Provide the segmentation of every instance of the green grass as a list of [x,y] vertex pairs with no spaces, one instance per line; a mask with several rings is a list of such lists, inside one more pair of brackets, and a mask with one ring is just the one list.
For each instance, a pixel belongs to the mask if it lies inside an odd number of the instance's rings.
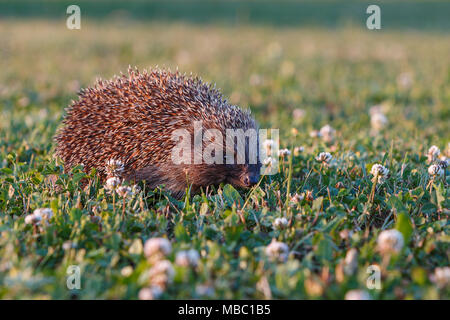
[[[161,298],[215,298],[342,299],[350,289],[364,289],[375,299],[449,299],[449,287],[440,287],[430,280],[436,268],[449,266],[449,229],[448,168],[446,180],[439,180],[429,187],[426,152],[433,143],[448,155],[450,108],[450,35],[443,33],[386,30],[374,32],[354,27],[331,29],[258,26],[252,25],[224,26],[161,22],[83,21],[81,31],[66,30],[63,20],[9,20],[0,22],[0,237],[0,298],[87,299],[91,298],[136,299],[140,289],[148,286],[148,271],[151,266],[143,254],[142,245],[150,237],[167,237],[173,245],[167,259],[175,265],[174,281],[164,290]],[[158,65],[200,75],[204,80],[216,83],[232,103],[251,109],[262,128],[280,128],[280,147],[304,146],[304,152],[293,157],[291,171],[288,162],[282,162],[279,174],[265,178],[252,193],[225,186],[214,192],[176,201],[162,190],[147,190],[127,200],[122,217],[122,199],[108,195],[92,174],[87,188],[79,183],[84,174],[77,167],[69,174],[63,174],[61,163],[53,159],[53,136],[71,99],[76,99],[77,88],[91,85],[97,77],[107,78],[127,69],[129,64],[144,68]],[[381,229],[398,228],[406,238],[403,250],[388,261],[377,250],[376,240]],[[291,253],[287,262],[272,262],[265,254],[265,248],[273,238],[286,243]],[[371,133],[369,107],[382,103],[389,123],[379,134]],[[54,216],[39,229],[24,223],[25,216],[42,207],[53,208]],[[194,248],[202,257],[196,269],[177,266],[174,259],[178,251]],[[371,203],[372,184],[370,170],[373,163],[383,163],[390,171],[390,177],[377,188]],[[367,267],[374,264],[382,267],[382,290],[366,289]],[[81,267],[81,290],[66,289],[66,271],[69,264]],[[358,249],[357,270],[352,274],[343,274],[341,264],[350,248]],[[309,135],[327,124],[336,129],[336,140],[330,144]],[[291,194],[312,191],[312,201],[305,200],[290,205],[287,196],[288,185]],[[331,152],[335,161],[328,167],[322,167],[314,158],[322,151]],[[291,220],[288,228],[279,231],[273,227],[274,219],[284,216]],[[405,73],[411,76],[412,84],[405,88],[397,79]],[[301,107],[306,113],[302,120],[293,120],[292,111]],[[232,203],[241,203],[247,201],[244,210]],[[291,128],[299,130],[297,135],[292,135]],[[55,176],[57,180],[55,187],[50,180]]]

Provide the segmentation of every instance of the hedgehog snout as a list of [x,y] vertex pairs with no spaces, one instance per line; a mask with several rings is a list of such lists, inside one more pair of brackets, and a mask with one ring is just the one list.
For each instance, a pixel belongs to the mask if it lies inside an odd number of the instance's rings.
[[248,166],[243,174],[241,175],[240,180],[243,186],[248,188],[258,183],[260,177],[259,170],[256,170],[256,168],[252,168],[255,166]]
[[258,183],[259,179],[259,175],[249,173],[249,174],[244,175],[242,178],[242,182],[245,187],[250,187]]

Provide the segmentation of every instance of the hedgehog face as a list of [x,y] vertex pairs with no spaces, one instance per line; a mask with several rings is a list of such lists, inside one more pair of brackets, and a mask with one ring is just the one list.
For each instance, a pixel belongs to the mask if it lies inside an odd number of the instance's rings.
[[256,164],[244,164],[240,165],[227,165],[227,176],[225,182],[237,187],[248,188],[258,183],[260,176],[260,165]]
[[[259,153],[257,148],[256,151],[256,159],[250,156],[250,141],[247,136],[244,141],[244,149],[240,152],[244,151],[244,158],[239,159],[239,153],[236,142],[233,148],[227,149],[227,146],[224,146],[226,153],[224,157],[225,168],[226,176],[223,182],[231,184],[236,187],[249,188],[258,183],[260,176],[260,171],[261,165],[259,162]],[[231,164],[229,164],[229,160],[231,160]],[[256,160],[256,164],[252,163]]]
[[186,188],[188,183],[191,187],[191,194],[198,193],[202,188],[203,190],[208,186],[213,185],[217,186],[223,183],[228,183],[239,188],[249,188],[259,182],[260,175],[259,171],[260,169],[258,165],[252,165],[244,164],[240,165],[236,164],[231,165],[223,164],[217,164],[213,165],[190,165],[177,168],[173,168],[164,175],[172,177],[174,183],[170,183],[173,192],[176,184],[176,192],[183,192]]

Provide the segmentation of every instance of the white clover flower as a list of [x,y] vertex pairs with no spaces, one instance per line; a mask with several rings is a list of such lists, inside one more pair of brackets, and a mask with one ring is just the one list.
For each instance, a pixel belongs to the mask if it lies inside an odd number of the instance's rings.
[[277,229],[285,229],[288,225],[288,220],[284,217],[280,218],[276,218],[273,223],[274,228]]
[[121,183],[121,179],[117,177],[111,177],[106,180],[106,182],[104,188],[108,190],[115,190]]
[[321,152],[316,158],[317,161],[320,162],[325,163],[329,163],[332,159],[332,155],[330,153],[326,152]]
[[335,136],[336,130],[329,125],[327,124],[320,129],[319,133],[322,138],[325,142],[331,142],[334,140]]
[[372,115],[379,113],[383,113],[383,106],[381,105],[375,105],[371,107],[370,106],[369,112],[370,116],[374,116]]
[[432,164],[428,169],[428,174],[433,178],[440,177],[438,178],[443,177],[444,173],[444,171],[443,167],[437,164]]
[[124,169],[124,165],[122,161],[113,159],[111,159],[107,162],[107,166],[110,167],[114,167],[114,169],[122,171]]
[[[275,144],[274,140],[270,139],[266,139],[263,143],[263,147],[267,150],[271,150],[272,148]],[[271,152],[267,152],[268,154]]]
[[302,146],[298,147],[295,147],[294,150],[294,155],[297,156],[301,153],[304,152],[304,147]]
[[286,149],[280,149],[278,152],[278,156],[282,157],[289,156],[291,154],[290,150]]
[[42,219],[41,217],[37,217],[33,214],[30,214],[26,216],[24,220],[26,224],[38,224],[40,223]]
[[302,194],[295,193],[294,195],[290,197],[290,202],[294,204],[298,204],[299,202],[303,201],[305,197],[305,193],[300,193]]
[[149,271],[149,275],[150,277],[155,276],[160,274],[164,274],[167,275],[170,279],[173,278],[174,274],[174,270],[172,264],[169,260],[162,260],[155,263],[155,264]]
[[345,300],[371,300],[371,296],[370,295],[367,291],[363,290],[351,290],[347,292],[345,296]]
[[153,300],[157,299],[161,296],[163,292],[161,288],[161,287],[154,285],[154,286],[143,288],[139,291],[138,296],[139,300]]
[[379,112],[371,115],[371,117],[370,121],[371,125],[374,130],[378,131],[382,129],[388,124],[388,120],[386,116],[383,113]]
[[430,278],[430,280],[434,283],[440,288],[446,288],[444,287],[450,286],[450,267],[446,266],[447,267],[439,267],[435,268],[434,273]]
[[354,248],[351,249],[346,252],[346,256],[344,260],[344,270],[345,274],[349,275],[353,275],[357,269],[358,265],[358,251]]
[[[374,164],[371,169],[371,171],[370,173],[375,177],[373,178],[378,177],[378,181],[376,182],[380,183],[384,182],[387,177],[389,173],[389,169],[380,164]],[[374,181],[373,179],[372,181]]]
[[125,167],[122,161],[113,159],[112,159],[108,161],[105,168],[108,175],[109,176],[120,176],[124,170]]
[[175,273],[174,269],[170,261],[166,260],[158,260],[153,266],[148,273],[150,284],[165,288],[168,284],[172,283]]
[[175,263],[180,266],[187,267],[191,266],[192,267],[196,267],[198,264],[200,257],[200,256],[197,250],[192,249],[184,251],[181,251],[176,254]]
[[280,262],[284,262],[287,260],[289,253],[289,249],[287,245],[285,243],[276,241],[275,239],[272,239],[272,241],[265,249],[265,254],[272,260]]
[[134,194],[131,187],[125,186],[120,186],[116,188],[116,193],[117,191],[118,195],[124,198],[130,196],[132,196]]
[[274,159],[271,157],[266,157],[268,158],[264,159],[263,164],[265,166],[270,167],[274,165],[275,163]]
[[428,158],[428,160],[430,163],[434,161],[438,158],[440,154],[440,150],[436,145],[432,145],[429,149],[427,154]]
[[404,239],[402,233],[395,229],[391,229],[389,230],[385,230],[380,233],[377,240],[378,248],[381,254],[392,253],[399,253],[402,249],[404,245]]
[[307,112],[303,109],[298,108],[293,110],[293,114],[292,114],[294,119],[296,120],[300,120],[303,119],[306,113]]
[[33,215],[36,217],[40,217],[41,219],[48,220],[52,218],[53,214],[53,210],[49,208],[40,208],[34,210]]
[[69,241],[65,241],[62,246],[63,250],[67,250],[66,251],[76,247],[76,246],[72,241],[68,240]]
[[309,134],[311,138],[321,137],[320,136],[320,132],[318,130],[314,130],[309,133]]
[[155,260],[159,259],[170,254],[172,250],[172,247],[170,241],[165,238],[150,238],[145,242],[144,249],[144,255],[148,258],[156,258]]
[[37,225],[39,224],[43,221],[47,221],[52,218],[53,214],[53,213],[52,209],[48,208],[39,208],[34,210],[32,214],[27,215],[25,218],[25,223],[28,224],[32,224]]
[[387,168],[380,164],[374,164],[371,169],[371,174],[375,176],[375,175],[382,176],[387,176],[389,174],[389,170]]
[[128,277],[132,275],[133,271],[133,267],[131,266],[126,266],[122,268],[120,272],[123,277]]
[[270,139],[266,139],[263,143],[263,146],[266,148],[271,148],[274,144],[274,140]]

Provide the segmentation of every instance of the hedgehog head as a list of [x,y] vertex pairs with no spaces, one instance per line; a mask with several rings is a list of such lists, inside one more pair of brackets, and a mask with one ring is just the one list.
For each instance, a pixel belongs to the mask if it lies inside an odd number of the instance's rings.
[[256,164],[236,164],[234,165],[228,165],[226,169],[227,175],[225,183],[226,182],[235,186],[244,188],[248,188],[258,183],[260,176],[260,165]]
[[225,182],[238,187],[248,188],[256,184],[259,180],[261,166],[259,156],[259,148],[258,144],[259,140],[255,128],[250,128],[255,130],[255,139],[253,142],[249,136],[245,136],[237,137],[230,140],[234,140],[231,147],[228,145],[224,145],[224,149],[228,151],[224,157],[226,177]]
[[[222,124],[219,129],[202,129],[202,141],[201,146],[195,147],[195,135],[192,130],[186,132],[188,136],[183,137],[183,141],[190,141],[181,153],[176,144],[171,151],[173,165],[170,171],[179,178],[179,184],[180,188],[187,183],[192,186],[192,192],[198,192],[201,187],[212,185],[218,185],[222,183],[229,183],[236,187],[248,188],[254,185],[259,181],[261,165],[259,159],[258,134],[254,120],[243,129],[241,128],[225,129],[226,125]],[[171,183],[172,189],[175,183]],[[188,155],[183,159],[183,155]],[[241,115],[240,120],[244,117]]]

